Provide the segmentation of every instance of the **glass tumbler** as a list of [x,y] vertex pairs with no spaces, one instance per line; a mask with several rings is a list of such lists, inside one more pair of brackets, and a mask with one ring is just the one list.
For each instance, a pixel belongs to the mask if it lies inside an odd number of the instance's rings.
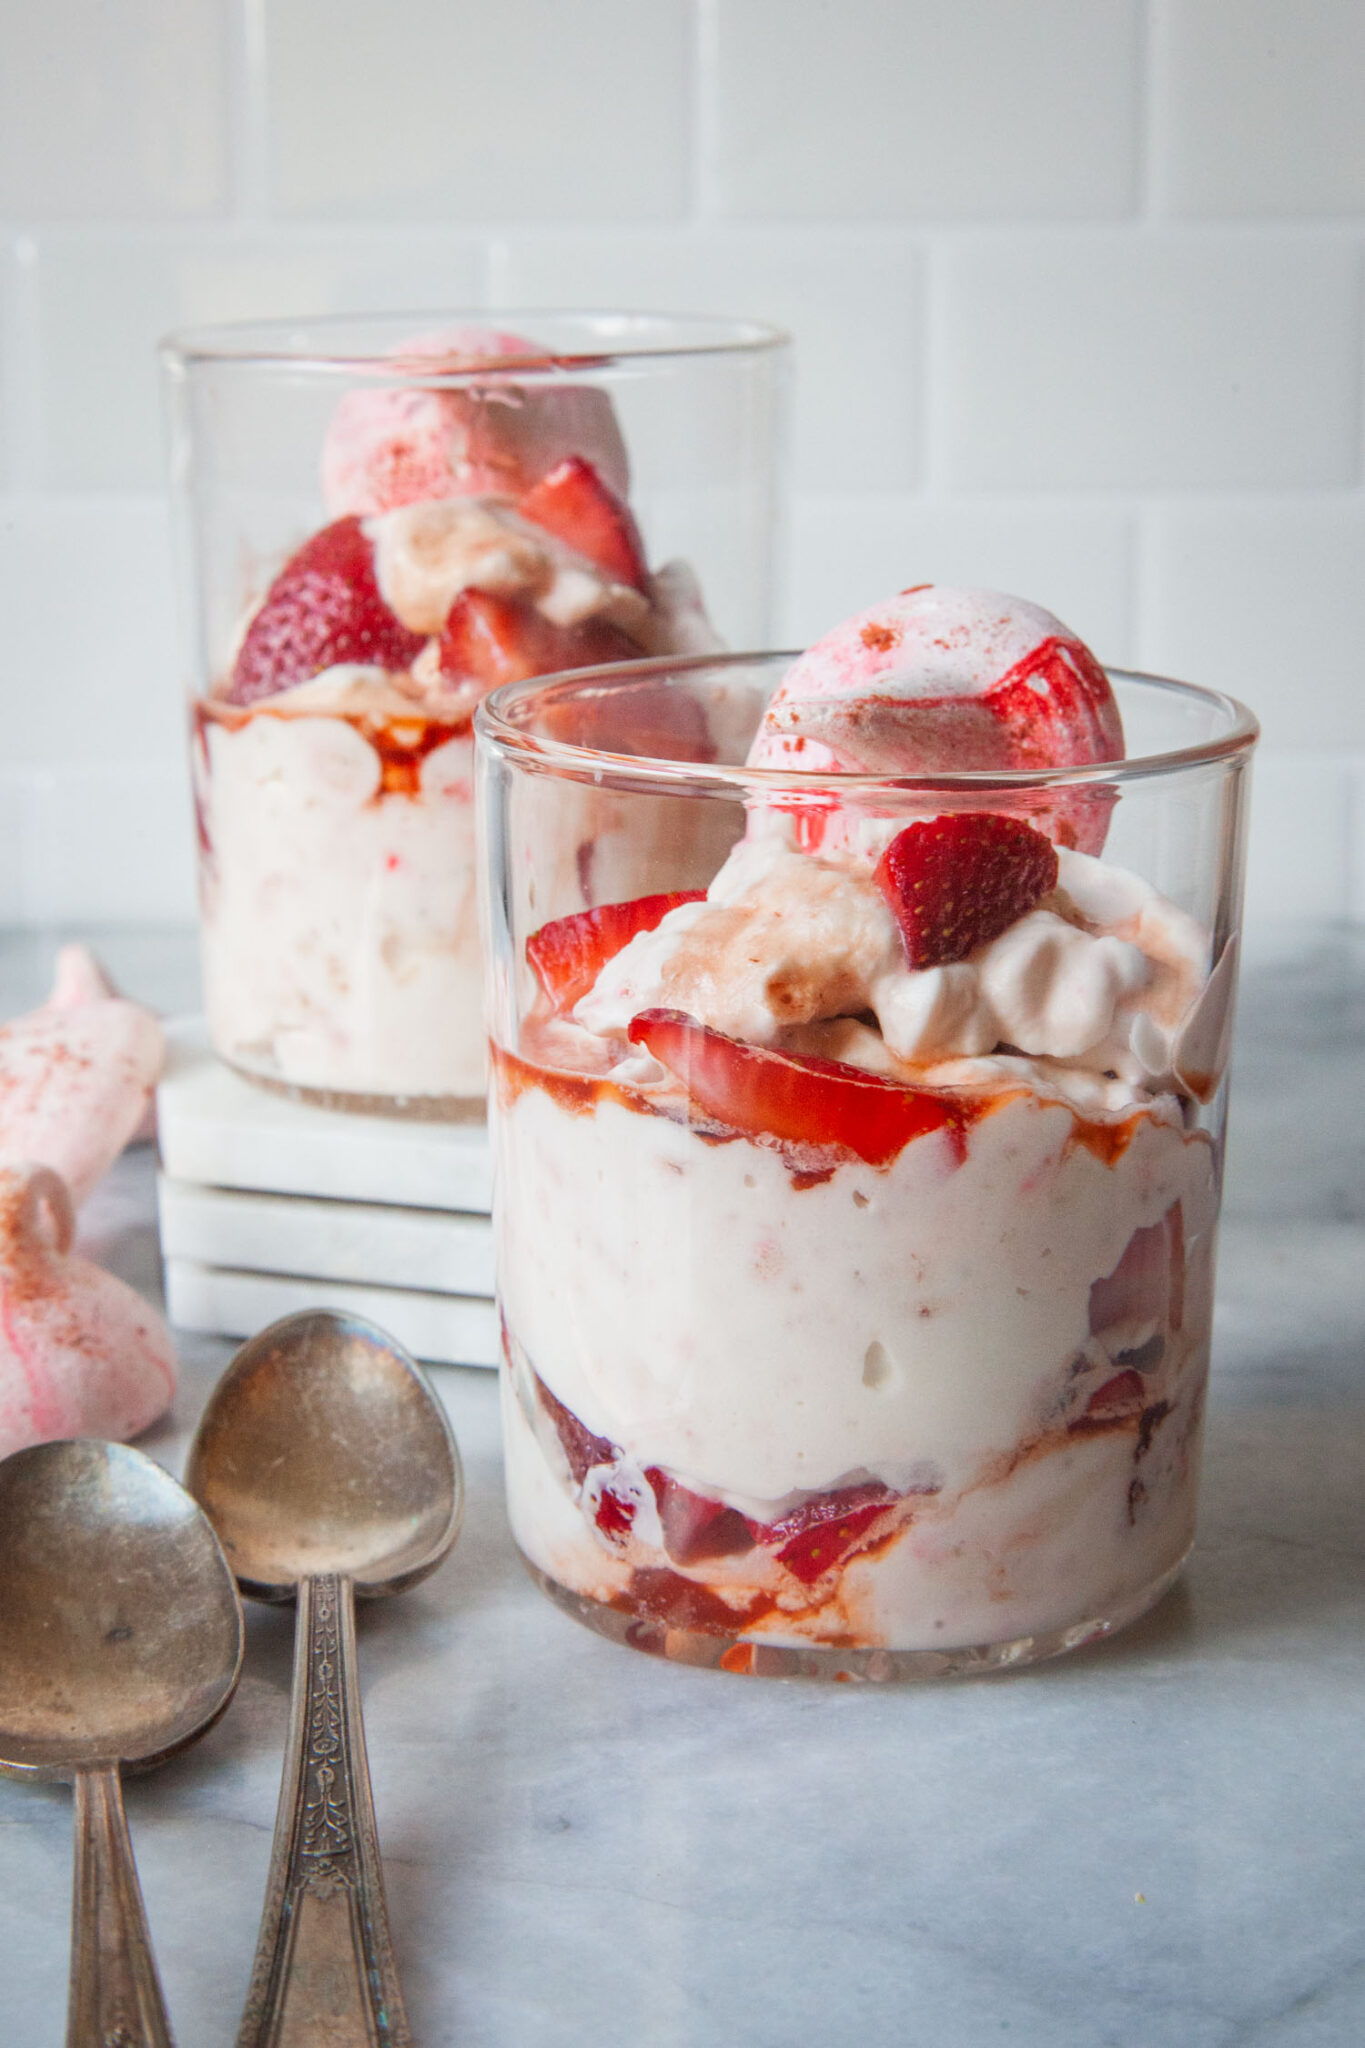
[[[1043,1658],[1113,1632],[1151,1606],[1176,1577],[1194,1536],[1242,882],[1244,813],[1255,721],[1233,700],[1176,682],[1112,672],[1130,748],[1124,761],[1078,769],[882,779],[740,765],[789,655],[651,663],[501,688],[478,712],[507,1491],[515,1541],[544,1592],[591,1628],[640,1650],[741,1673],[875,1679],[962,1673]],[[977,811],[1029,826],[1055,876],[1038,909],[958,967],[899,971],[871,989],[828,965],[868,909],[879,854],[909,826]],[[637,857],[628,900],[589,902],[573,856],[587,803],[608,808]],[[916,1062],[889,1054],[872,1007],[917,1003],[942,1040]],[[987,980],[1022,1042],[954,1036],[954,1004],[977,1016]],[[691,760],[647,758],[663,729],[705,732]]]
[[[247,1077],[332,1106],[438,1118],[482,1114],[484,1059],[474,874],[472,709],[493,685],[590,664],[762,644],[770,626],[788,349],[782,334],[746,321],[607,313],[429,314],[235,326],[181,333],[162,344],[189,665],[192,771],[197,813],[204,1001],[214,1050]],[[588,902],[633,889],[632,868],[601,805],[570,851]],[[686,730],[657,736],[666,751],[687,754]]]

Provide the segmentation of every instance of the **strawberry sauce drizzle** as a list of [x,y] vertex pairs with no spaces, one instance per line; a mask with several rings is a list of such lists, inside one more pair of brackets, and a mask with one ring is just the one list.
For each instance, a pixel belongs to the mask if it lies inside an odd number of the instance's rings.
[[[421,796],[420,770],[424,759],[449,740],[471,735],[472,711],[454,719],[432,717],[414,706],[413,714],[399,719],[376,719],[357,712],[318,709],[306,716],[346,722],[374,749],[381,766],[381,779],[373,801],[385,795]],[[207,733],[212,726],[220,725],[233,732],[241,730],[252,718],[267,716],[280,720],[291,719],[300,714],[283,711],[266,698],[243,708],[215,700],[197,701],[193,708],[194,739],[207,750]]]

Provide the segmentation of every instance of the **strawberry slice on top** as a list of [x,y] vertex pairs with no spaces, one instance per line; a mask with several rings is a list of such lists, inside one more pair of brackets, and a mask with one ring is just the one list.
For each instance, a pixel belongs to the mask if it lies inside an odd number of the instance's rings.
[[589,461],[575,454],[564,459],[537,482],[516,504],[521,516],[547,530],[605,571],[616,582],[644,591],[648,582],[644,545],[635,518],[627,503],[610,488]]
[[916,969],[952,964],[1002,934],[1056,886],[1059,869],[1055,847],[1045,835],[1017,819],[996,813],[961,813],[911,823],[888,844],[875,872],[876,880],[899,924],[910,965]]
[[542,926],[527,942],[526,956],[557,1013],[566,1014],[594,985],[603,967],[638,933],[655,930],[669,911],[681,904],[702,900],[704,891],[665,892],[575,913]]
[[575,627],[556,626],[528,604],[468,587],[455,599],[439,639],[438,659],[441,672],[453,680],[473,682],[488,690],[502,684],[576,668],[638,659],[641,649],[619,629],[606,620],[590,619]]
[[236,705],[247,705],[290,688],[337,663],[371,664],[396,671],[408,667],[424,643],[423,636],[406,629],[381,597],[375,575],[373,550],[358,517],[345,517],[313,534],[279,572],[247,629],[235,661],[226,695]]
[[716,1031],[683,1012],[655,1008],[640,1012],[627,1027],[630,1041],[643,1045],[681,1081],[701,1115],[747,1136],[766,1137],[792,1145],[842,1148],[876,1167],[888,1164],[914,1139],[946,1126],[960,1159],[970,1106],[944,1095],[909,1087],[846,1063],[756,1046]]

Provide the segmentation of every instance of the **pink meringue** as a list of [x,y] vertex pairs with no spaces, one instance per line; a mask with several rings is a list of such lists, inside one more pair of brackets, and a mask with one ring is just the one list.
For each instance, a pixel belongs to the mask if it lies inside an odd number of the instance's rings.
[[[486,384],[456,388],[362,388],[347,393],[339,402],[327,430],[322,453],[322,490],[328,517],[371,516],[412,503],[478,494],[517,498],[568,454],[584,455],[618,494],[629,492],[628,458],[608,393],[578,384],[521,386],[504,367],[490,373]],[[412,376],[446,374],[516,358],[545,360],[545,351],[520,336],[464,326],[442,334],[413,338],[393,351],[395,372]]]
[[147,1119],[164,1059],[164,1039],[158,1020],[142,1006],[108,992],[113,987],[97,961],[83,948],[65,948],[59,956],[53,991],[46,1004],[0,1028],[0,1160],[40,1161],[62,1175],[76,1204],[82,1202]]
[[[1056,617],[1037,604],[995,592],[922,585],[877,604],[833,629],[798,658],[773,695],[747,758],[754,765],[894,776],[993,770],[1043,770],[1120,760],[1125,750],[1121,720],[1107,677],[1086,645]],[[1064,843],[1097,853],[1104,841],[1111,799],[1106,792],[1081,791],[1033,820]]]
[[33,1443],[76,1436],[122,1439],[142,1432],[169,1408],[176,1386],[176,1361],[169,1333],[160,1315],[127,1284],[70,1251],[75,1224],[71,1196],[62,1178],[45,1165],[24,1164],[0,1167],[0,1458]]

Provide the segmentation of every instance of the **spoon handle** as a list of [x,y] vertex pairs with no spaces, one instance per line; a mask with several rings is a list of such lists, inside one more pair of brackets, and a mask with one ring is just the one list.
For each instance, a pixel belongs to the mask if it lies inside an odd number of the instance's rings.
[[117,1764],[77,1770],[74,1781],[75,1839],[72,1954],[66,2048],[175,2048],[160,1988],[128,1832]]
[[322,1574],[299,1581],[290,1725],[267,1891],[248,1997],[236,2048],[411,2048],[411,2038],[394,1963],[366,1758],[356,1666],[353,1584],[346,1575]]

